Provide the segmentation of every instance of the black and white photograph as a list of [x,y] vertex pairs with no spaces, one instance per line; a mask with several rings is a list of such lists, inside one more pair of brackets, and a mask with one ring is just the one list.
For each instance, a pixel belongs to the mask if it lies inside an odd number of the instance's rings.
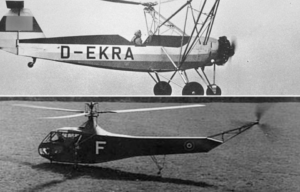
[[298,23],[300,1],[258,0],[113,0],[42,0],[0,0],[0,116],[2,143],[0,149],[0,191],[24,192],[69,191],[103,191],[108,192],[149,191],[206,191],[210,192],[225,191],[248,192],[265,191],[300,191],[300,138],[300,96],[299,33],[300,27]]
[[[3,15],[0,28],[0,63],[3,67],[0,73],[0,95],[100,95],[113,96],[118,95],[137,96],[170,95],[174,96],[191,95],[259,96],[270,95],[300,95],[298,70],[300,70],[298,49],[300,42],[298,33],[299,29],[298,20],[300,2],[295,0],[290,1],[270,0],[259,1],[233,0],[228,1],[212,0],[159,0],[155,1],[115,0],[69,0],[65,1],[49,0],[38,1],[34,0],[18,1],[6,0],[7,4],[2,0],[0,8],[0,13]],[[14,2],[23,2],[15,5]]]
[[299,98],[196,98],[189,99],[175,98],[77,98],[11,98],[1,101],[2,143],[0,161],[1,165],[1,191],[214,191],[300,191],[299,180],[300,171],[299,166],[299,106]]

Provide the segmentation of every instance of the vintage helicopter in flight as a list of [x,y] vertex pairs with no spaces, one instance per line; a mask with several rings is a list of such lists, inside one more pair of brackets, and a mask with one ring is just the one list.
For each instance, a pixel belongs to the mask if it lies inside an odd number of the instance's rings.
[[175,137],[137,136],[117,134],[106,131],[97,124],[97,117],[101,114],[106,114],[139,112],[161,110],[181,109],[188,108],[203,107],[204,105],[196,104],[192,105],[170,106],[166,107],[146,108],[118,110],[112,110],[100,111],[97,103],[92,102],[86,104],[85,110],[80,110],[57,108],[53,108],[41,106],[21,104],[16,104],[16,106],[61,111],[76,113],[71,115],[54,117],[47,117],[47,119],[58,119],[85,116],[89,119],[79,127],[65,127],[56,129],[52,131],[43,139],[38,148],[39,155],[53,162],[61,162],[72,163],[76,168],[78,164],[90,164],[106,162],[139,156],[151,156],[153,161],[155,162],[160,172],[163,167],[158,162],[155,155],[186,154],[187,153],[202,153],[207,152],[255,126],[256,125],[261,126],[259,122],[263,112],[262,110],[256,112],[257,120],[246,123],[242,126],[209,136],[205,137]]
[[[119,35],[108,35],[74,36],[46,38],[42,30],[30,10],[24,8],[24,0],[6,0],[6,4],[10,11],[4,16],[0,22],[0,50],[27,57],[31,57],[34,60],[27,65],[32,68],[37,59],[41,59],[99,68],[139,72],[147,72],[156,83],[153,90],[155,95],[172,95],[172,88],[170,83],[174,83],[173,78],[178,73],[184,82],[182,93],[184,95],[204,95],[204,88],[199,82],[190,82],[186,71],[190,69],[195,70],[207,86],[206,95],[221,95],[221,88],[215,83],[216,65],[220,66],[225,64],[234,54],[236,45],[234,41],[230,44],[229,40],[224,36],[218,39],[210,38],[211,33],[219,6],[220,0],[214,0],[213,3],[205,0],[200,4],[200,9],[198,10],[193,7],[192,0],[188,0],[168,18],[164,17],[160,12],[155,10],[155,6],[160,6],[163,2],[140,2],[121,0],[103,0],[110,2],[144,6],[144,14],[147,27],[148,37],[145,41],[140,44],[136,44]],[[180,30],[171,20],[183,10],[186,10],[184,28]],[[209,66],[213,66],[213,81],[209,80],[204,69]],[[172,72],[171,77],[165,77],[161,75],[164,72]],[[189,32],[187,28],[188,24],[193,24],[193,29]],[[168,31],[175,32],[176,35],[168,35]],[[168,81],[161,81],[164,77]]]

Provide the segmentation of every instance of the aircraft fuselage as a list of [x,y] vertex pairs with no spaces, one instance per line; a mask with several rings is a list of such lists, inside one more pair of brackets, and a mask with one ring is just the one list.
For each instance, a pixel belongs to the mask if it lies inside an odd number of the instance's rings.
[[[47,38],[20,40],[18,46],[18,54],[24,56],[49,60],[87,66],[119,70],[149,72],[153,72],[174,71],[179,65],[181,45],[180,44],[180,36],[177,37],[177,42],[168,42],[170,40],[175,40],[167,37],[167,43],[160,40],[156,43],[145,43],[141,46],[137,46],[118,35],[101,35],[99,36],[87,36],[69,37]],[[207,45],[197,44],[188,56],[180,69],[184,70],[194,68],[196,68],[213,65],[210,61],[218,56],[218,41],[211,38]],[[184,51],[185,44],[182,49]]]

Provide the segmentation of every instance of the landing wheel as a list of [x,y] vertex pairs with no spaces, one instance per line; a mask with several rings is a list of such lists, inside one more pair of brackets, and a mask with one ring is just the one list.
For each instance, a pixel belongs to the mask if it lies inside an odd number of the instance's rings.
[[28,65],[29,68],[31,68],[35,65],[34,64],[33,62],[29,62]]
[[214,84],[210,86],[213,88],[207,87],[206,94],[207,95],[221,95],[221,91],[220,87]]
[[164,81],[161,81],[157,83],[154,87],[154,94],[157,95],[171,95],[172,91],[172,89],[169,83],[168,83]]
[[191,83],[187,83],[184,87],[182,91],[182,95],[204,95],[204,90],[202,86],[200,86],[202,85],[196,82],[189,82]]

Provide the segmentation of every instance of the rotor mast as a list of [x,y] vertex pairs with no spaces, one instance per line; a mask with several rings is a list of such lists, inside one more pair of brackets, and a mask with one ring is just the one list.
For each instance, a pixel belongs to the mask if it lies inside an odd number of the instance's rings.
[[88,103],[86,103],[85,110],[86,116],[88,117],[88,121],[87,121],[81,126],[79,127],[85,131],[95,134],[97,133],[97,128],[98,124],[97,123],[97,119],[99,115],[97,108],[98,103],[92,102]]

